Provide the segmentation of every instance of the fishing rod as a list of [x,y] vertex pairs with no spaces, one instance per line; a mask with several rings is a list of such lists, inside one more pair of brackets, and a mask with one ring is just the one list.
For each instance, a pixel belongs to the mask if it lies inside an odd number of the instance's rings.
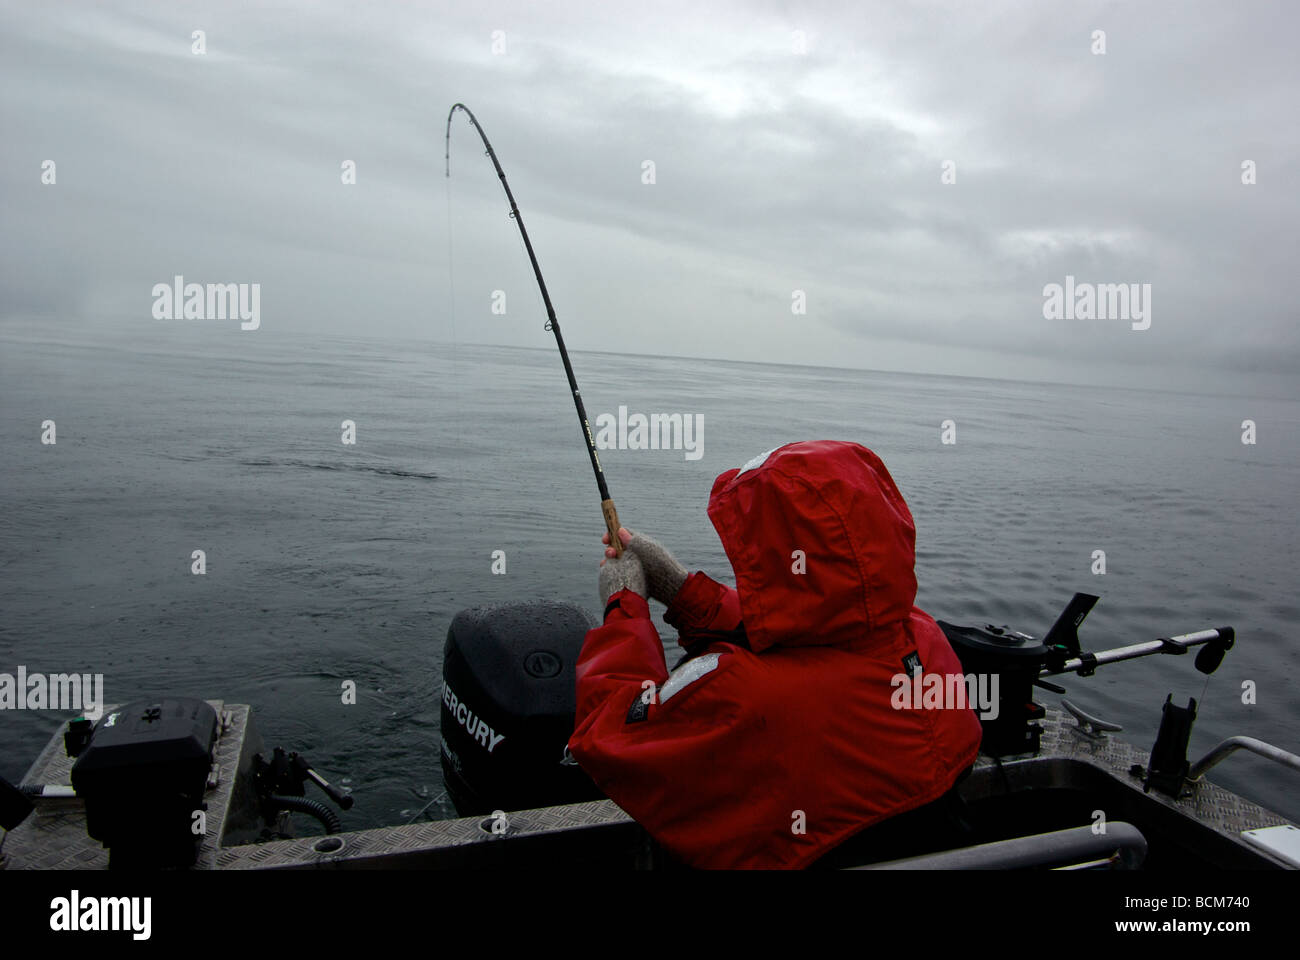
[[517,224],[528,254],[545,306],[548,318],[544,328],[554,334],[582,429],[601,498],[601,508],[615,555],[622,555],[623,546],[618,534],[620,523],[596,449],[594,438],[552,303],[523,221],[501,165],[489,140],[473,113],[463,103],[455,103],[449,111],[446,129],[446,177],[450,177],[450,132],[452,118],[457,110],[464,111],[478,133],[494,166],[510,204],[510,216]]

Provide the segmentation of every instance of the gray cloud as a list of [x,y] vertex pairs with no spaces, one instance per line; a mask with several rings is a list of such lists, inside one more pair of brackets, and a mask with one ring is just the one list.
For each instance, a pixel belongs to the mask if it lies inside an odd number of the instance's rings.
[[[463,117],[454,123],[451,185],[443,179],[443,120],[452,101],[465,100],[484,123],[510,175],[572,346],[652,353],[1107,382],[1187,383],[1193,377],[1293,394],[1300,358],[1300,327],[1288,280],[1297,258],[1298,73],[1291,45],[1300,16],[1285,3],[1024,4],[970,4],[696,7],[376,4],[13,5],[0,9],[0,184],[6,213],[0,273],[0,315],[12,322],[148,320],[151,285],[172,277],[261,282],[264,324],[293,330],[419,336],[542,346],[539,301],[495,177]],[[1153,328],[1134,333],[1124,321],[1045,321],[1041,288],[1070,274],[1082,281],[1151,283]],[[493,289],[510,293],[506,318],[487,312]],[[39,183],[41,161],[58,163],[57,186]],[[791,315],[792,290],[807,291],[808,315]],[[1241,185],[1241,162],[1256,161],[1259,184]],[[358,185],[340,184],[342,161],[357,162]],[[193,29],[207,31],[207,54],[190,53]],[[1094,29],[1106,30],[1107,54],[1089,52]],[[807,53],[792,53],[792,31],[806,31]],[[641,183],[642,161],[655,161],[657,183]],[[506,54],[491,53],[492,31],[505,31]],[[940,183],[943,162],[956,163],[957,183]]]

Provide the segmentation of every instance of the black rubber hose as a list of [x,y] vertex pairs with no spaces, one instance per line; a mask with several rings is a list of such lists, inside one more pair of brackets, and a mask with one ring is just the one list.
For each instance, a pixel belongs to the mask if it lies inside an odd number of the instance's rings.
[[334,811],[323,803],[306,797],[288,796],[271,794],[269,800],[278,809],[285,809],[310,815],[320,821],[325,828],[327,834],[339,833],[341,829],[341,823]]

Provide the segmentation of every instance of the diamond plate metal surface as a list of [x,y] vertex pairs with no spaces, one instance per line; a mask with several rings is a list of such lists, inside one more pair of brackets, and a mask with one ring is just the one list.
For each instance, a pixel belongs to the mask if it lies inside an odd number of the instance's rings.
[[[86,819],[82,802],[71,799],[39,799],[32,814],[7,837],[3,849],[6,869],[107,869],[109,856],[106,849],[86,833]],[[215,789],[208,789],[203,796],[207,806],[207,832],[201,844],[196,869],[214,869],[230,804],[242,748],[248,727],[250,708],[245,705],[225,706],[222,700],[209,700],[220,720],[230,720],[220,728],[213,759],[219,766],[219,781]],[[75,760],[65,754],[62,725],[48,743],[21,781],[21,785],[71,785],[70,773]],[[120,705],[105,707],[105,713],[117,709]]]
[[[1048,707],[1046,717],[1039,722],[1042,732],[1038,757],[1003,758],[1002,767],[1010,772],[1018,766],[1044,760],[1074,760],[1089,764],[1147,800],[1162,804],[1174,815],[1185,817],[1212,828],[1229,840],[1246,847],[1239,834],[1244,830],[1289,823],[1285,818],[1207,780],[1191,784],[1177,800],[1155,790],[1145,794],[1141,780],[1130,772],[1135,765],[1145,766],[1149,758],[1149,750],[1142,750],[1112,735],[1097,740],[1081,734],[1077,723],[1067,713]],[[997,772],[997,762],[981,755],[976,765],[977,771]]]
[[[472,817],[218,848],[249,723],[249,707],[230,705],[231,723],[216,746],[222,781],[208,793],[209,831],[200,851],[196,869],[244,870],[355,866],[379,868],[429,862],[478,845],[506,844],[531,837],[579,838],[585,835],[606,836],[608,828],[629,827],[633,820],[610,800],[595,801],[509,813],[504,836],[490,832],[491,817]],[[1104,778],[1169,809],[1171,815],[1193,820],[1254,853],[1239,837],[1242,830],[1288,823],[1284,818],[1210,782],[1193,784],[1187,795],[1176,800],[1155,792],[1147,795],[1129,769],[1148,760],[1148,753],[1112,736],[1096,741],[1079,734],[1073,718],[1050,707],[1045,718],[1038,756],[1004,758],[1000,762],[981,756],[962,793],[1001,792],[1000,785],[1012,781],[1042,785],[1077,786],[1080,771]],[[62,810],[47,802],[11,835],[4,848],[11,869],[104,869],[108,853],[86,836],[84,813],[64,803]],[[64,756],[60,730],[33,765],[23,783],[67,783],[72,761]]]
[[[373,861],[375,866],[382,866],[385,858],[401,853],[433,852],[480,844],[494,844],[531,836],[548,835],[609,825],[633,823],[632,819],[611,801],[602,800],[507,813],[507,828],[504,834],[492,834],[488,828],[492,818],[486,816],[377,828],[353,832],[223,848],[217,859],[218,869],[250,869],[283,867],[326,866],[342,862]],[[317,852],[316,847],[325,839],[342,841],[343,847],[333,852]]]

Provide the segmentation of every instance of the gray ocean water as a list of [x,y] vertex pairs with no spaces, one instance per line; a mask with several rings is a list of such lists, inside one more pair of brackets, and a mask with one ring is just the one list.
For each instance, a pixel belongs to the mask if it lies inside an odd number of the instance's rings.
[[[175,324],[146,333],[78,327],[0,327],[0,672],[103,672],[109,702],[168,693],[251,703],[266,743],[305,753],[325,775],[355,791],[348,829],[449,815],[438,763],[440,668],[445,631],[459,608],[541,596],[576,601],[595,611],[602,517],[557,353],[539,331],[534,349],[315,337]],[[729,581],[730,571],[704,508],[715,475],[788,440],[854,439],[881,454],[917,518],[919,605],[942,620],[1003,624],[1040,636],[1075,590],[1103,596],[1082,630],[1085,647],[1096,649],[1231,623],[1240,641],[1207,686],[1187,657],[1148,658],[1067,682],[1071,699],[1126,728],[1123,736],[1149,749],[1166,693],[1202,702],[1191,751],[1198,755],[1223,737],[1246,733],[1300,751],[1296,504],[1300,486],[1300,402],[1282,400],[575,352],[573,361],[589,411],[704,414],[704,456],[691,462],[679,451],[608,450],[602,457],[624,523],[659,536],[688,565]],[[1252,757],[1234,757],[1214,779],[1298,820],[1300,795],[1294,774]],[[15,782],[69,712],[0,711],[0,773]],[[1241,444],[1241,421],[1258,423],[1258,444]],[[955,420],[957,443],[940,444],[940,422]],[[57,444],[40,443],[42,421],[55,420]],[[356,421],[356,445],[341,443],[341,421]],[[191,574],[192,550],[206,551],[206,574]],[[506,551],[506,575],[492,575],[492,551]],[[1091,573],[1093,550],[1106,551],[1106,575]],[[357,704],[342,703],[341,684],[356,682]],[[1257,685],[1256,703],[1242,703],[1243,681]]]

